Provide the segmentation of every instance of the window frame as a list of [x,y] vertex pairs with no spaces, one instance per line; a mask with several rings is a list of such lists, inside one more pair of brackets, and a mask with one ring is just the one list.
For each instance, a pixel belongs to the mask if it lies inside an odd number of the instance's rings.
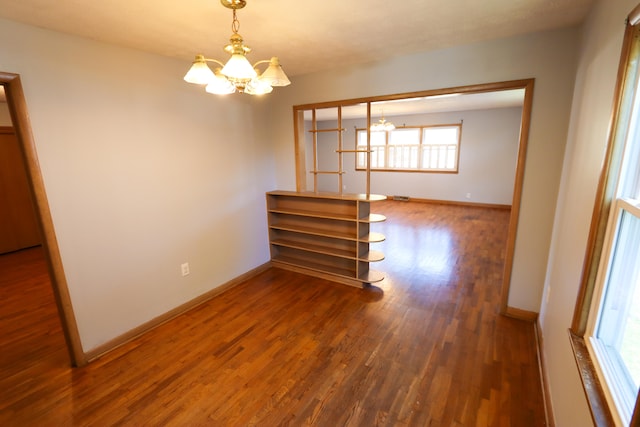
[[[375,132],[379,134],[384,133],[385,137],[383,158],[384,160],[384,167],[375,167],[370,165],[370,170],[378,172],[400,172],[423,173],[434,173],[455,174],[459,173],[460,154],[462,139],[462,122],[458,123],[448,123],[429,125],[403,126],[391,131]],[[435,144],[425,144],[424,141],[425,130],[435,128],[457,128],[457,136],[456,151],[454,155],[455,164],[454,168],[422,168],[423,152],[425,146],[431,146]],[[391,167],[388,165],[390,148],[390,136],[393,132],[406,130],[409,129],[419,129],[418,158],[418,168]],[[364,144],[359,144],[359,138],[362,133],[369,134],[366,128],[356,128],[355,133],[355,145],[356,149],[367,146]],[[362,171],[366,170],[366,165],[359,164],[359,156],[355,156],[355,171]],[[374,135],[374,131],[369,133]]]
[[[640,201],[619,197],[613,203],[609,218],[603,249],[595,285],[595,290],[590,309],[590,314],[585,332],[585,342],[597,374],[600,378],[604,379],[604,392],[609,402],[615,401],[622,405],[629,411],[633,412],[634,401],[638,399],[637,391],[635,399],[626,396],[625,389],[629,388],[630,384],[625,384],[629,374],[623,364],[618,360],[619,354],[609,350],[605,342],[597,337],[603,324],[603,316],[606,301],[609,296],[609,280],[614,274],[614,258],[620,248],[618,244],[624,216],[629,215],[640,221]],[[623,329],[615,328],[616,339],[620,339]],[[613,417],[622,421],[628,421],[613,411]],[[626,313],[617,315],[626,318]],[[612,297],[619,299],[615,292]],[[611,383],[607,385],[607,379],[611,379]]]
[[[596,324],[594,319],[599,314],[601,294],[603,294],[604,273],[609,269],[608,254],[613,243],[611,236],[617,226],[621,199],[618,195],[618,184],[623,164],[627,134],[630,127],[635,95],[640,96],[640,84],[638,78],[640,74],[640,4],[631,12],[627,20],[615,92],[615,99],[610,130],[603,167],[600,176],[592,218],[581,281],[572,323],[569,332],[570,339],[593,419],[596,425],[616,425],[617,409],[611,407],[611,396],[606,385],[606,379],[596,359],[598,351],[592,345],[590,335]],[[637,393],[629,425],[635,427],[640,427],[640,393]]]

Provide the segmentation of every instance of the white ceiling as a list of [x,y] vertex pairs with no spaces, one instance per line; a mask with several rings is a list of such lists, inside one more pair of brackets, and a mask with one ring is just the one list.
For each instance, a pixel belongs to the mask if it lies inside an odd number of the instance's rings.
[[[239,32],[253,51],[248,58],[253,62],[277,55],[289,77],[350,64],[361,63],[473,42],[577,25],[582,22],[594,0],[315,0],[247,0],[247,7],[237,12],[240,23]],[[231,12],[216,0],[0,0],[0,17],[32,25],[181,59],[188,63],[199,53],[226,61],[226,55],[222,50],[231,34]]]

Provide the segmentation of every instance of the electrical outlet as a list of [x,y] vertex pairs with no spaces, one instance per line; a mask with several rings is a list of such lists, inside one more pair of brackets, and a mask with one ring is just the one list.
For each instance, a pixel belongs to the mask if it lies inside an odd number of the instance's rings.
[[467,199],[471,199],[471,193],[466,193],[466,197]]
[[188,262],[186,263],[181,264],[181,273],[183,277],[189,275],[190,273],[189,263]]

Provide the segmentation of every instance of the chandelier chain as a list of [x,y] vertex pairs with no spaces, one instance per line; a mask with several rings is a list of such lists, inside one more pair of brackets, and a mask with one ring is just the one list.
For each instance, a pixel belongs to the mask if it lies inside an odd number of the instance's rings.
[[236,12],[236,9],[233,9],[233,18],[231,27],[233,32],[233,33],[237,34],[239,30],[240,26],[239,20],[238,20]]

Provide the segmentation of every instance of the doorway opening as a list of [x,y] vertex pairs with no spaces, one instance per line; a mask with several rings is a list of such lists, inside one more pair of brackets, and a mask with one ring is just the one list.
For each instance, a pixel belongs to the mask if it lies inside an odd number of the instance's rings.
[[[422,135],[427,127],[410,123],[408,118],[431,113],[429,109],[440,108],[439,112],[454,111],[458,108],[481,108],[471,104],[491,102],[494,108],[502,102],[513,102],[510,95],[515,95],[520,109],[517,118],[519,122],[513,148],[513,163],[508,164],[512,172],[505,190],[505,203],[510,209],[500,307],[501,313],[527,319],[529,314],[508,307],[508,301],[523,183],[533,95],[534,79],[512,81],[482,84],[389,95],[294,106],[294,129],[297,191],[331,191],[369,194],[379,192],[387,196],[394,196],[398,194],[380,190],[383,182],[390,179],[373,179],[371,172],[386,178],[398,172],[416,176],[424,171],[411,170],[414,160],[416,165],[427,162],[424,149],[429,144],[415,143],[416,147],[404,147],[408,142],[394,143],[388,135],[384,138],[375,138],[380,133],[372,131],[372,125],[378,122],[395,122],[395,128],[403,130],[403,137],[411,132]],[[462,201],[475,197],[476,192],[461,189]],[[464,156],[465,142],[463,137],[455,156]],[[404,163],[401,154],[415,148],[415,160],[409,155]],[[319,145],[330,145],[331,149],[325,153],[319,149]],[[344,141],[354,140],[354,147],[344,146]],[[467,103],[465,107],[458,106],[463,99]],[[465,134],[465,125],[461,124],[461,133]],[[401,171],[396,170],[396,163],[401,164]],[[347,160],[345,156],[351,156],[354,160]],[[359,163],[358,156],[366,160]],[[399,197],[412,196],[399,193]],[[350,139],[349,132],[355,136]],[[355,180],[348,179],[350,174]],[[447,122],[451,127],[454,122]]]
[[74,367],[86,365],[87,361],[83,351],[68,289],[48,202],[37,156],[36,148],[32,133],[30,121],[20,76],[14,73],[0,72],[0,84],[4,90],[4,94],[22,159],[26,169],[28,187],[34,204],[36,219],[42,241],[43,252],[46,260],[56,303],[71,363]]

